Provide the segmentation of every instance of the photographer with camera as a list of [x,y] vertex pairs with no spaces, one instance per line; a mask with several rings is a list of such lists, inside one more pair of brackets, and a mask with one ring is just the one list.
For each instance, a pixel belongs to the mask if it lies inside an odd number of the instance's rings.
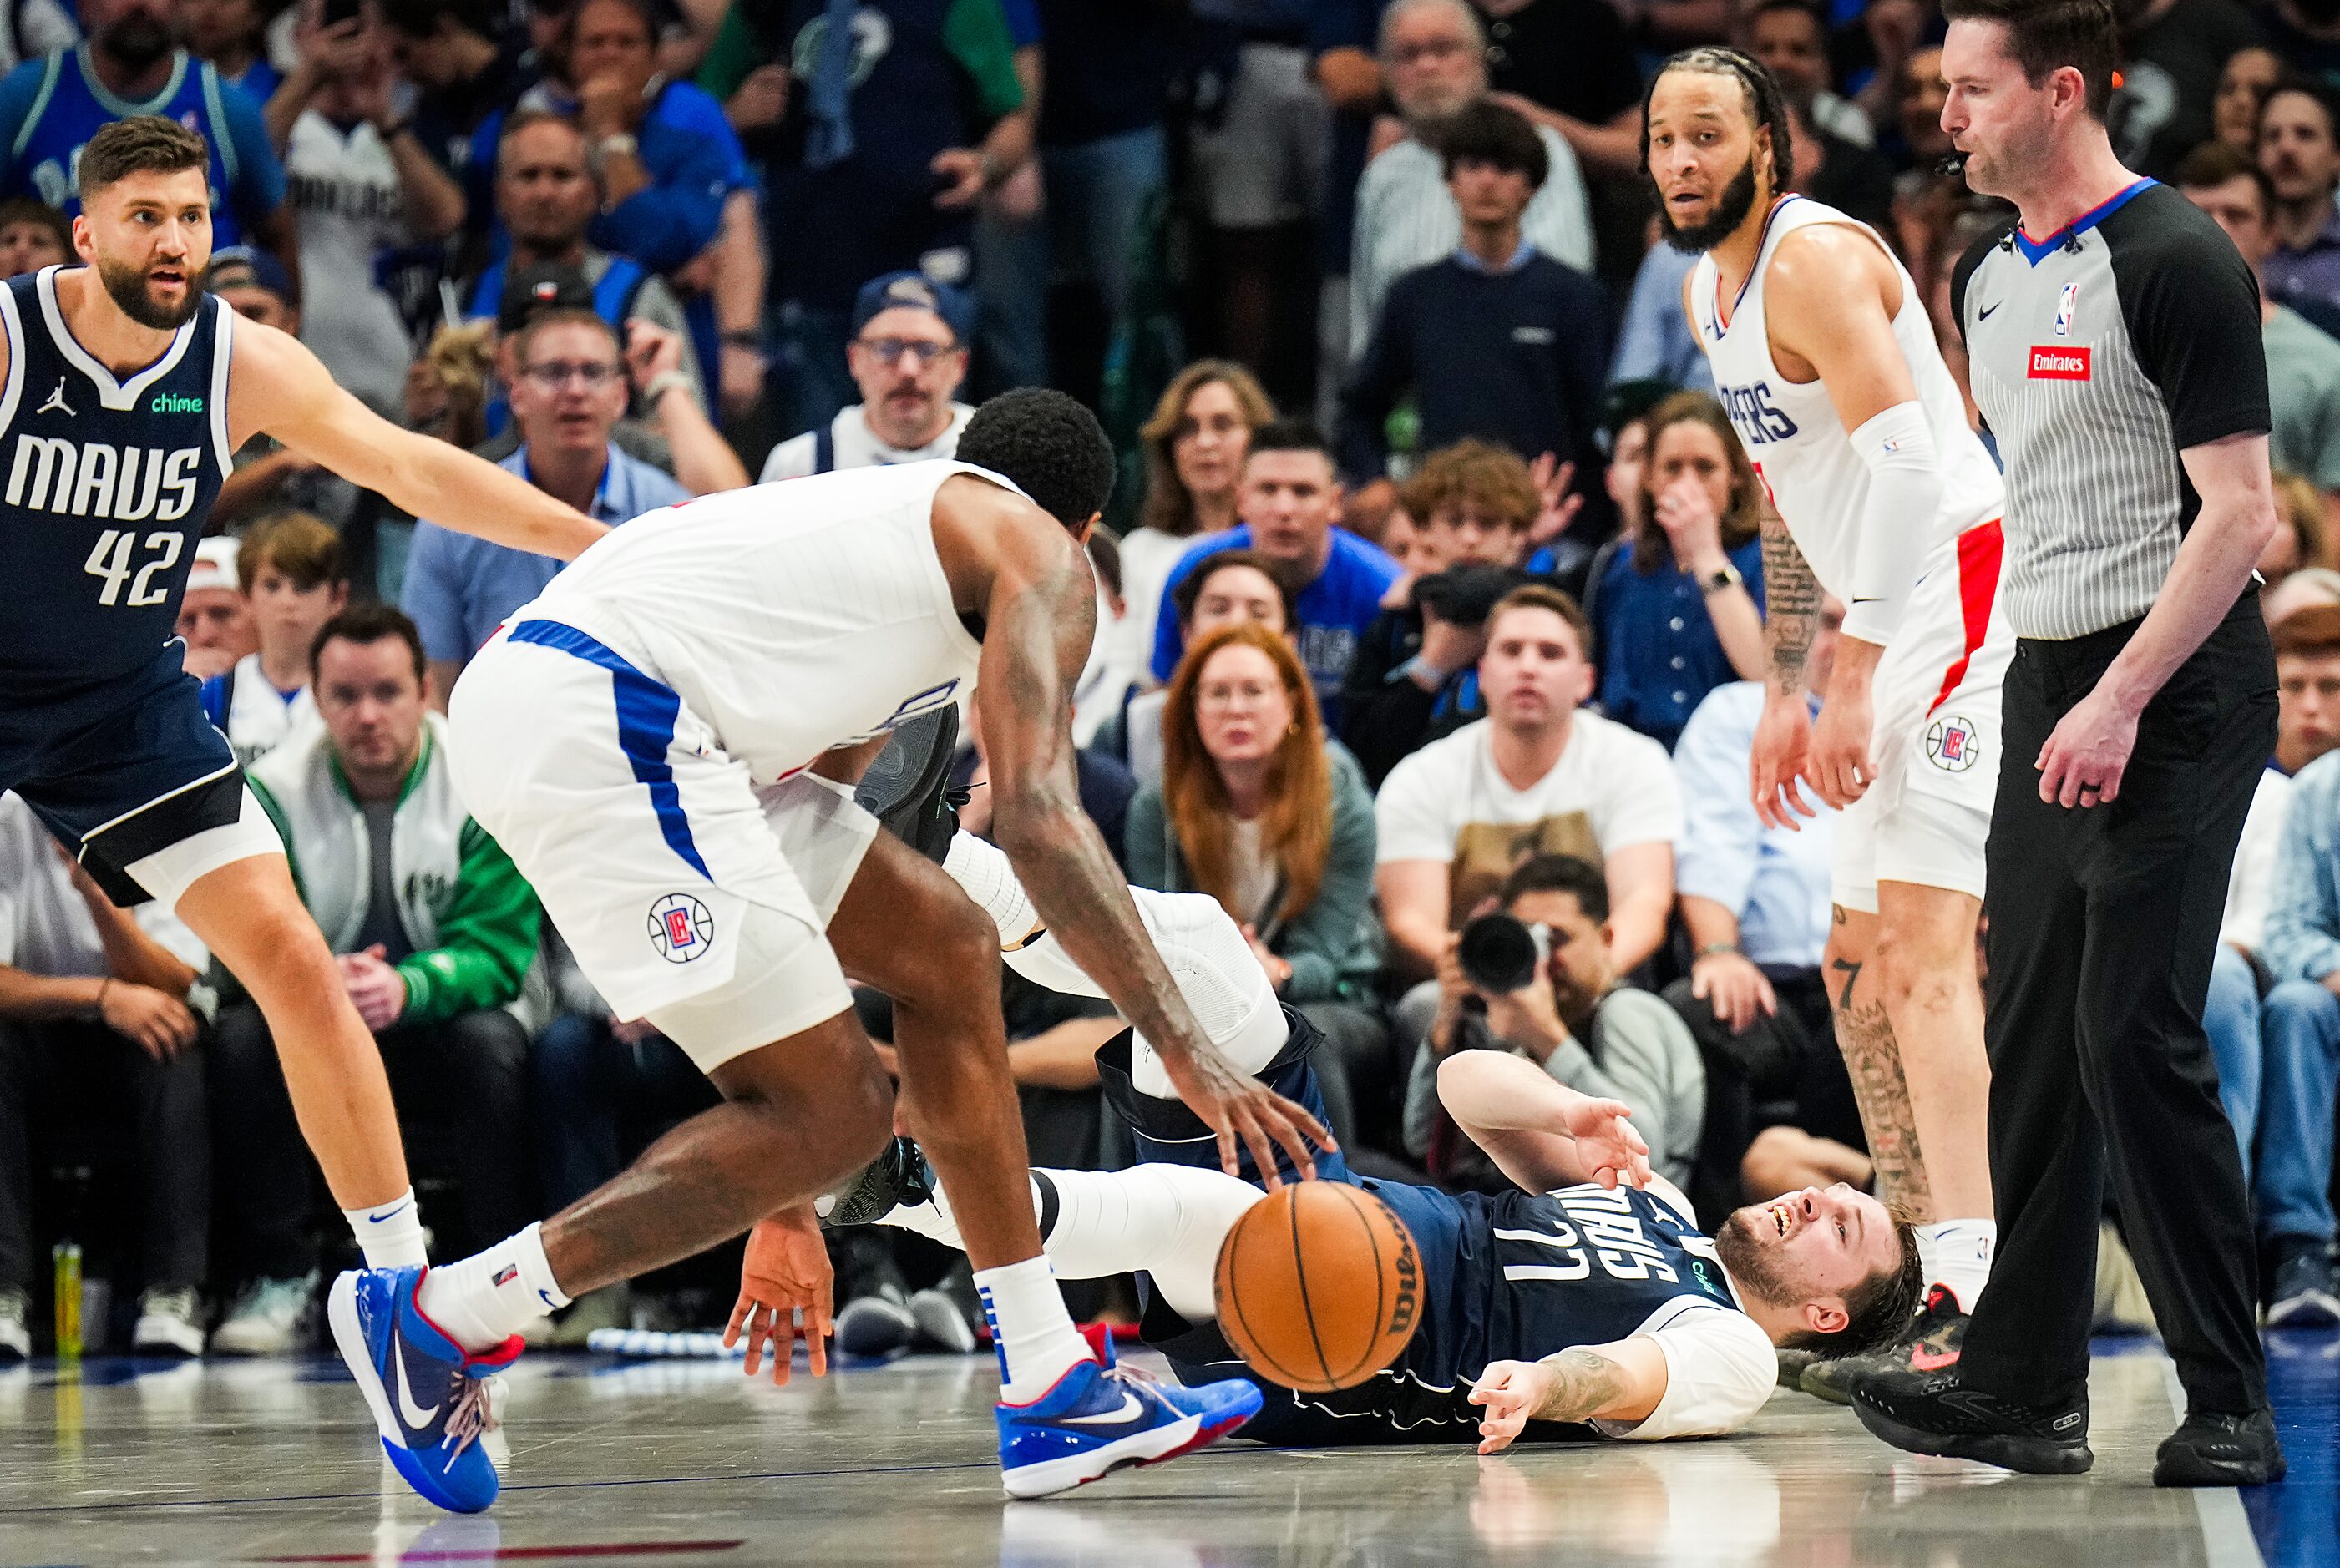
[[1487,907],[1446,940],[1437,965],[1439,1007],[1409,1082],[1404,1121],[1406,1149],[1445,1187],[1495,1191],[1502,1178],[1492,1162],[1440,1109],[1436,1085],[1441,1063],[1460,1050],[1501,1049],[1536,1061],[1555,1080],[1581,1093],[1624,1102],[1649,1146],[1651,1169],[1678,1185],[1688,1183],[1700,1137],[1705,1109],[1705,1074],[1696,1045],[1681,1018],[1659,997],[1626,984],[1609,954],[1609,891],[1601,870],[1575,856],[1539,853],[1513,869]]

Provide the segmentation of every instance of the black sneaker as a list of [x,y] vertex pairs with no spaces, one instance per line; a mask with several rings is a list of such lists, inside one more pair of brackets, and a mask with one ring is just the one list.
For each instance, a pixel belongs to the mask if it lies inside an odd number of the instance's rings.
[[2158,1486],[2235,1486],[2265,1484],[2283,1480],[2288,1465],[2278,1444],[2270,1410],[2264,1407],[2248,1415],[2191,1412],[2179,1428],[2158,1446],[2153,1481]]
[[2335,1271],[2321,1242],[2297,1251],[2279,1264],[2276,1269],[2266,1321],[2268,1327],[2325,1328],[2340,1323],[2340,1288],[2335,1287]]
[[907,1347],[917,1334],[917,1323],[910,1309],[907,1287],[894,1260],[891,1235],[867,1228],[833,1232],[829,1238],[838,1306],[833,1320],[834,1341],[840,1354],[867,1358],[885,1357]]
[[891,730],[889,743],[861,778],[855,791],[857,802],[878,819],[881,826],[937,864],[942,863],[957,829],[957,806],[965,803],[966,794],[948,790],[947,784],[956,753],[958,722],[956,705],[947,705],[919,715]]
[[1805,1367],[1797,1385],[1805,1392],[1839,1405],[1849,1404],[1859,1379],[1881,1371],[1911,1371],[1928,1375],[1939,1374],[1956,1366],[1968,1317],[1947,1287],[1935,1284],[1905,1333],[1890,1343],[1858,1356],[1819,1360]]
[[971,1264],[963,1257],[957,1258],[936,1285],[911,1294],[908,1306],[919,1333],[921,1346],[954,1354],[967,1355],[979,1351],[989,1332],[979,1293],[973,1280]]
[[911,1139],[897,1136],[867,1166],[837,1192],[816,1201],[815,1208],[819,1225],[826,1228],[878,1223],[898,1207],[914,1207],[930,1201],[934,1195],[933,1173],[922,1151]]
[[1865,1427],[1879,1438],[1905,1451],[1975,1460],[2029,1474],[2074,1474],[2088,1471],[2094,1456],[2087,1442],[2088,1411],[2085,1394],[2071,1406],[2023,1405],[1962,1385],[1956,1371],[1928,1374],[1907,1369],[1873,1371],[1859,1381],[1849,1404]]

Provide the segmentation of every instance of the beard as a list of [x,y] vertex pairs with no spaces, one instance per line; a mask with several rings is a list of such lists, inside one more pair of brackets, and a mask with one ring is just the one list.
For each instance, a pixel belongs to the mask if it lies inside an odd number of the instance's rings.
[[1759,1209],[1741,1209],[1733,1213],[1714,1236],[1717,1255],[1734,1281],[1746,1291],[1773,1306],[1790,1305],[1797,1297],[1782,1277],[1771,1251],[1759,1241],[1752,1225],[1771,1223]]
[[153,17],[142,14],[126,16],[101,35],[99,42],[106,53],[125,67],[137,71],[150,67],[171,52],[174,44],[168,30]]
[[101,259],[96,264],[98,275],[108,294],[127,316],[142,326],[159,330],[174,330],[192,319],[204,296],[201,279],[190,271],[185,299],[174,309],[158,304],[148,291],[147,274],[144,270],[112,264]]
[[1751,153],[1746,165],[1729,182],[1705,221],[1691,225],[1677,225],[1662,198],[1658,205],[1667,239],[1676,249],[1692,254],[1704,254],[1726,240],[1737,230],[1752,210],[1756,194],[1755,164]]

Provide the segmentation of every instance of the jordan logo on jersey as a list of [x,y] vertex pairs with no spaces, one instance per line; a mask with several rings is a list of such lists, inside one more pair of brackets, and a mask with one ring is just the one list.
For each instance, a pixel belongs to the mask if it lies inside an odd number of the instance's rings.
[[1718,390],[1733,424],[1749,445],[1761,445],[1791,438],[1799,433],[1799,428],[1788,415],[1771,403],[1771,391],[1765,381],[1740,387],[1721,386]]
[[65,399],[65,387],[66,378],[61,376],[55,390],[48,398],[35,411],[36,415],[57,411],[61,411],[69,417],[75,417],[75,411]]
[[18,432],[4,498],[6,507],[121,522],[172,522],[186,516],[195,503],[204,451],[200,446],[173,449],[76,441]]

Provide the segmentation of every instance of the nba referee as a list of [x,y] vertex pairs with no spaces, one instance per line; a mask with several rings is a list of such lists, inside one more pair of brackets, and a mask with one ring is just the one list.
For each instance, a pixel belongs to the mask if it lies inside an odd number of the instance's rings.
[[2269,401],[2253,275],[2218,229],[2176,193],[2120,166],[2103,123],[2117,54],[2109,0],[1947,0],[1943,119],[1975,190],[2013,201],[2022,221],[1978,245],[1957,268],[1952,299],[1970,354],[1972,390],[2007,467],[2005,605],[2020,640],[2005,685],[2005,739],[1988,850],[1989,1150],[1999,1229],[1998,1262],[1952,1369],[1872,1375],[1857,1388],[1855,1405],[1869,1430],[1900,1447],[2058,1474],[2088,1469],[2087,1380],[2097,1225],[2107,1181],[2189,1405],[2185,1423],[2158,1449],[2157,1484],[2235,1485],[2278,1480],[2285,1467],[2266,1404],[2248,1199],[2200,1022],[2231,863],[2248,804],[2276,736],[2276,678],[2252,567],[2276,525],[2268,467]]

